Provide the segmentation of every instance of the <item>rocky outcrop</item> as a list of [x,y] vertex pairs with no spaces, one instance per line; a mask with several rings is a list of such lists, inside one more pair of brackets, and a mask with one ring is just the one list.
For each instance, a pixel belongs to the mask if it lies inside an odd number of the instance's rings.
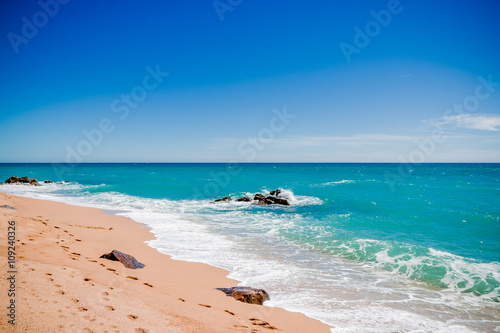
[[126,267],[132,269],[138,269],[145,267],[145,265],[141,263],[140,263],[132,256],[116,250],[113,250],[113,251],[107,254],[103,254],[103,255],[99,257],[102,258],[114,261],[119,261]]
[[11,177],[5,181],[5,183],[10,184],[17,184],[15,183],[28,184],[37,186],[41,186],[35,178],[29,179],[27,176],[20,178],[16,176],[13,176]]
[[214,202],[228,202],[233,200],[228,196],[226,196],[226,197],[214,200]]
[[257,289],[249,287],[233,287],[231,288],[216,288],[226,294],[226,296],[230,296],[234,298],[239,301],[246,303],[262,305],[265,301],[270,299],[269,294],[265,290],[261,289]]
[[43,182],[49,184],[47,183],[52,183],[54,182],[50,180],[46,180]]
[[251,198],[247,197],[243,197],[239,198],[235,201],[240,202],[251,202],[252,200]]

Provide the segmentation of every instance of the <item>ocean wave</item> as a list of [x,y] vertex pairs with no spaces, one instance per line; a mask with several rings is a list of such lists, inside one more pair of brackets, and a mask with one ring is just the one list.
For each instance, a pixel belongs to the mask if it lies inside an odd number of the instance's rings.
[[459,292],[480,298],[487,301],[500,302],[500,263],[496,262],[483,263],[476,260],[417,245],[411,245],[394,242],[365,239],[358,239],[350,241],[334,241],[334,246],[327,246],[330,252],[337,254],[348,259],[367,264],[372,267],[400,275],[415,281],[422,282],[447,291]]

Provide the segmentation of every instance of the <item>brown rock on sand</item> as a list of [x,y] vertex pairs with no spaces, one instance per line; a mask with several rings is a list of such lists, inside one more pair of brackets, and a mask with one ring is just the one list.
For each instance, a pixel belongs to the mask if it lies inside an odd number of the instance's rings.
[[107,254],[103,254],[100,258],[102,258],[114,261],[119,261],[126,267],[132,269],[138,269],[145,267],[145,265],[141,263],[140,263],[132,256],[116,250],[113,250],[113,251]]
[[231,288],[215,288],[218,290],[222,291],[228,296],[232,297],[239,301],[246,303],[262,305],[264,301],[268,300],[270,299],[269,295],[265,290],[261,289],[257,289],[249,287],[233,287]]

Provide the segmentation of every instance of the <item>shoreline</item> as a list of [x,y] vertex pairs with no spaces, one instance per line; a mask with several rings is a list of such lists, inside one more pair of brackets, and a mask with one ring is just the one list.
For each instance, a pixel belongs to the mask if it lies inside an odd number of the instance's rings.
[[[0,235],[2,268],[7,266],[7,222],[14,220],[17,228],[16,257],[17,274],[16,287],[16,330],[44,332],[52,331],[105,332],[167,332],[172,331],[197,332],[267,332],[275,329],[285,332],[330,332],[330,326],[302,314],[278,308],[247,304],[226,296],[214,288],[238,286],[238,281],[228,278],[229,271],[206,264],[175,260],[168,255],[159,252],[144,242],[156,238],[145,225],[129,218],[110,214],[97,208],[76,206],[58,202],[11,195],[0,192],[0,205],[10,205],[17,209],[0,208],[0,215],[3,227]],[[118,250],[133,256],[147,267],[137,270],[127,269],[121,263],[98,258],[103,254]],[[17,331],[3,319],[0,325],[1,331]],[[8,299],[4,299],[0,305],[6,310]],[[2,290],[8,290],[7,282],[2,280]]]

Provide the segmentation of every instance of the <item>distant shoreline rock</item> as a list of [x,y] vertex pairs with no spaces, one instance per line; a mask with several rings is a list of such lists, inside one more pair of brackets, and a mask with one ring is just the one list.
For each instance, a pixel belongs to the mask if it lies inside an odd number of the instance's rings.
[[[29,177],[28,176],[22,177],[20,178],[16,176],[13,176],[6,180],[5,180],[4,184],[21,184],[37,186],[43,186],[35,178],[29,179]],[[55,183],[51,180],[46,180],[42,182],[45,184],[51,184]],[[69,183],[66,181],[62,181],[57,183],[58,184],[62,184]]]
[[27,176],[20,178],[16,176],[13,176],[11,177],[4,182],[8,184],[13,184],[18,183],[27,184],[36,186],[40,186],[39,182],[34,178],[30,179]]

